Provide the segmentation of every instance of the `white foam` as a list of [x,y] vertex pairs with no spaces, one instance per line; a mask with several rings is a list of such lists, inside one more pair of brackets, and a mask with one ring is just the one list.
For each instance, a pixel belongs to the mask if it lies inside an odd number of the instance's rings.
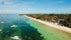
[[10,37],[14,40],[22,40],[18,37],[20,36],[18,36]]

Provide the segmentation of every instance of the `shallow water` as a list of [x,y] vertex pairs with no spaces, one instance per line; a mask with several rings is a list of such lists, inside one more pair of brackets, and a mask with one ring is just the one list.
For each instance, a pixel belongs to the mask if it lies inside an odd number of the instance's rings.
[[32,26],[33,27],[37,29],[42,35],[44,38],[44,40],[71,40],[71,33],[68,33],[64,31],[60,30],[57,29],[46,25],[36,21],[30,19],[30,23]]
[[10,37],[19,36],[20,39],[23,40],[43,40],[45,38],[41,37],[41,33],[38,32],[36,28],[32,27],[29,23],[29,19],[23,16],[16,14],[0,14],[0,40],[12,40],[12,38]]

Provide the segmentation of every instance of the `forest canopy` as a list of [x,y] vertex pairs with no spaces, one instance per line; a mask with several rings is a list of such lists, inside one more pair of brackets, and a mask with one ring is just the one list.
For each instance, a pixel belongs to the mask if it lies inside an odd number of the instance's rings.
[[71,14],[25,14],[28,16],[38,19],[46,21],[55,22],[53,23],[58,23],[60,25],[68,27],[71,27]]

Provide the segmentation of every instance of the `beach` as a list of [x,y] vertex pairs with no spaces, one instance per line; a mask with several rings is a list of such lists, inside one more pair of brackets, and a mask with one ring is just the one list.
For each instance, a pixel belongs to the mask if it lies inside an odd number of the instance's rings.
[[56,23],[54,23],[46,21],[41,21],[43,20],[33,18],[25,15],[27,17],[35,21],[39,22],[48,26],[49,24],[49,26],[57,29],[60,30],[70,33],[71,33],[71,28],[66,27],[59,25]]

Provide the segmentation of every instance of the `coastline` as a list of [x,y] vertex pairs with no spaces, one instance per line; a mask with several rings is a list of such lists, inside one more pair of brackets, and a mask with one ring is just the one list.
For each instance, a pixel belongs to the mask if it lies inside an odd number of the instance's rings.
[[39,19],[37,19],[24,15],[24,16],[33,20],[41,23],[46,25],[57,29],[60,30],[70,33],[71,33],[71,28],[66,27],[58,25],[59,24],[49,22],[47,21],[43,21]]

